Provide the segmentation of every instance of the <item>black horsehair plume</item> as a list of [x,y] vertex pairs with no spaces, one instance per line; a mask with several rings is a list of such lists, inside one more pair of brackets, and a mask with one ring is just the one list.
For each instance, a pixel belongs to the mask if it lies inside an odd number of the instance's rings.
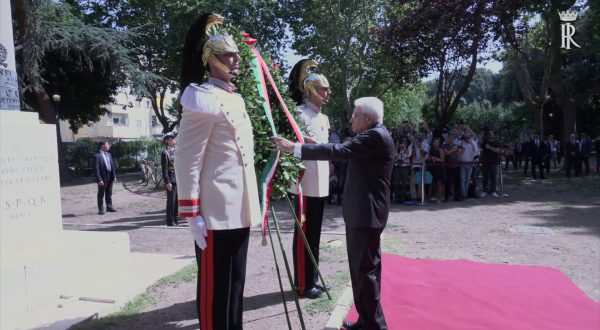
[[204,45],[208,38],[207,33],[207,29],[214,25],[215,19],[221,17],[213,13],[209,12],[203,14],[197,18],[190,28],[188,32],[183,46],[180,87],[181,94],[189,84],[193,83],[202,84],[206,70],[202,61],[202,56]]
[[303,103],[304,94],[302,88],[304,79],[308,76],[308,67],[316,67],[317,64],[316,61],[309,59],[303,59],[295,64],[290,73],[288,90],[291,98],[299,105]]

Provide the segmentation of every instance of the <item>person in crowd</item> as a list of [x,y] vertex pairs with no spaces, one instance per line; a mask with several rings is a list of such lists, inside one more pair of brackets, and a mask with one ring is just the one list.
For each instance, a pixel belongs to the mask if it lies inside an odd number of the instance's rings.
[[421,136],[417,136],[409,147],[411,150],[411,166],[413,170],[411,178],[411,198],[414,197],[421,199],[424,188],[425,187],[421,187],[421,181],[416,179],[417,173],[422,171],[423,164],[425,163],[428,156],[429,149],[428,145],[424,144],[424,138]]
[[483,178],[484,182],[483,185],[487,190],[484,189],[481,193],[481,197],[488,195],[495,197],[498,197],[496,187],[498,168],[500,165],[500,157],[502,153],[501,146],[493,130],[488,130],[484,135],[481,144],[481,161],[482,165],[485,169]]
[[541,141],[538,134],[534,132],[532,135],[532,139],[529,144],[529,153],[531,161],[532,169],[531,167],[533,179],[537,179],[536,168],[539,169],[540,177],[541,179],[545,179],[543,167],[544,161],[548,154],[548,151],[545,144]]
[[428,163],[427,169],[431,172],[433,180],[432,185],[437,195],[436,202],[441,204],[443,193],[444,185],[446,181],[445,156],[444,150],[441,145],[441,138],[434,138],[432,147],[429,152]]
[[[232,81],[239,73],[241,60],[238,47],[233,38],[226,34],[209,35],[212,26],[223,23],[223,17],[212,13],[207,13],[200,16],[188,30],[182,53],[181,84],[181,100],[182,112],[175,158],[175,170],[177,181],[179,216],[188,220],[189,228],[195,240],[195,250],[198,269],[197,284],[197,310],[201,330],[220,329],[227,330],[242,329],[243,297],[245,282],[250,227],[261,222],[257,182],[254,164],[254,145],[253,128],[243,100]],[[210,78],[204,82],[206,72]]]
[[174,133],[168,132],[163,137],[163,141],[165,148],[161,155],[161,169],[163,180],[165,184],[167,196],[166,211],[166,226],[178,226],[177,219],[178,212],[177,199],[177,184],[175,172],[175,153],[176,139]]
[[115,164],[112,155],[109,151],[111,147],[109,143],[105,141],[99,142],[99,149],[94,158],[94,168],[95,180],[98,186],[97,199],[98,214],[101,215],[105,214],[104,206],[103,205],[105,200],[106,203],[106,211],[111,212],[117,212],[112,203],[112,195],[113,183],[117,182]]
[[575,173],[575,176],[579,176],[581,171],[580,156],[580,150],[579,152],[580,145],[579,141],[577,141],[575,133],[571,133],[569,137],[569,141],[565,142],[565,164],[566,176],[569,177],[571,176],[571,170],[573,169]]
[[521,168],[521,164],[523,160],[524,152],[523,148],[524,144],[523,145],[522,141],[517,141],[514,145],[514,152],[516,165],[516,169],[520,169]]
[[509,166],[509,162],[512,162],[514,171],[515,170],[517,170],[517,166],[515,154],[515,145],[511,143],[512,144],[504,145],[503,148],[503,153],[505,161],[505,169],[503,170],[507,171]]
[[528,171],[529,164],[531,160],[531,152],[530,148],[532,144],[533,138],[533,134],[529,133],[528,136],[527,141],[523,142],[523,150],[524,170],[523,175],[526,176]]
[[[294,225],[293,253],[294,271],[294,281],[299,295],[311,299],[316,299],[324,293],[324,287],[319,281],[317,273],[306,248],[310,248],[316,262],[319,263],[319,248],[324,209],[326,200],[329,195],[329,161],[303,160],[305,169],[301,184],[302,188],[304,211],[300,212],[300,203],[298,199],[298,185],[293,185],[288,191],[291,197],[295,201],[296,215],[305,215],[302,227],[310,247],[306,247],[298,227]],[[322,111],[329,100],[331,93],[328,80],[325,76],[310,72],[311,68],[316,68],[317,62],[308,58],[300,61],[292,68],[289,79],[290,83],[289,88],[290,95],[297,105],[296,114],[300,124],[306,127],[308,137],[310,141],[318,143],[327,143],[329,138],[330,123],[328,117]]]
[[394,164],[393,177],[393,187],[396,202],[400,203],[404,202],[407,197],[406,195],[406,191],[410,184],[410,170],[412,151],[409,147],[407,138],[403,137],[399,142],[397,148],[397,157]]
[[327,198],[327,204],[331,204],[334,198],[338,204],[341,202],[341,198],[342,190],[340,185],[339,174],[339,169],[337,169],[335,165],[338,162],[329,162],[329,195]]
[[387,329],[386,323],[380,301],[381,291],[381,256],[380,237],[386,225],[389,212],[390,198],[390,181],[396,155],[394,142],[388,131],[382,124],[384,110],[382,101],[374,97],[366,97],[355,100],[355,106],[351,120],[353,131],[358,134],[349,141],[342,144],[295,144],[278,136],[272,139],[280,151],[293,152],[295,156],[305,160],[348,160],[348,181],[344,190],[343,216],[345,221],[348,258],[354,301],[359,317],[357,322],[345,322],[344,327],[349,330],[366,329],[372,330]]
[[552,162],[553,164],[553,168],[556,169],[557,167],[557,162],[559,149],[558,148],[557,142],[554,138],[554,134],[553,136],[551,133],[545,141],[547,147],[546,147],[549,152],[549,154],[545,163],[546,173],[550,173],[550,166]]
[[461,193],[460,164],[458,157],[460,152],[457,142],[455,133],[448,133],[448,140],[443,145],[445,155],[446,169],[446,182],[444,192],[444,200],[448,202],[451,191],[451,186],[454,201],[461,201]]
[[465,132],[462,140],[458,144],[458,159],[461,164],[460,170],[461,186],[461,199],[466,199],[468,196],[469,185],[472,175],[474,161],[475,157],[479,155],[479,149],[477,143],[473,140],[473,136],[471,131]]
[[328,138],[329,143],[337,144],[341,143],[341,139],[339,134],[335,126],[331,126],[330,128],[329,135],[329,140]]
[[580,172],[583,173],[583,169],[585,166],[585,175],[589,174],[589,161],[591,150],[591,142],[588,137],[589,136],[585,133],[581,133],[581,138],[579,144],[579,151],[581,162],[580,160],[581,166],[582,168]]

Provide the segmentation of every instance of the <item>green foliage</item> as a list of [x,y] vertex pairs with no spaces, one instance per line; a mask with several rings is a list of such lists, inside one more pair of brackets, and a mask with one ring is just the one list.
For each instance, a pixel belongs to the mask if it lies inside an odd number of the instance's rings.
[[[111,152],[113,156],[118,170],[122,172],[140,169],[140,162],[143,160],[149,160],[155,162],[155,164],[160,164],[160,155],[164,147],[161,141],[153,139],[139,139],[141,140],[123,141],[119,141],[112,144],[111,148]],[[89,139],[80,139],[73,143],[64,143],[65,147],[65,156],[68,167],[73,169],[75,174],[79,176],[90,174],[93,166],[93,156],[98,150],[98,141],[93,141]]]
[[382,56],[375,44],[371,31],[382,21],[385,8],[389,8],[392,2],[388,0],[332,1],[286,0],[281,2],[284,21],[289,24],[293,40],[291,47],[299,54],[320,62],[319,72],[328,77],[332,91],[329,103],[324,109],[331,119],[338,122],[343,128],[353,108],[351,102],[359,96],[378,96],[389,86],[393,71],[388,69],[391,59]]
[[63,3],[47,2],[14,1],[18,12],[25,12],[25,15],[17,15],[15,21],[15,43],[18,49],[17,56],[18,71],[24,109],[32,109],[40,111],[40,101],[34,98],[32,93],[42,91],[47,95],[61,94],[61,101],[58,110],[58,118],[69,121],[71,128],[76,131],[81,126],[97,120],[107,111],[101,106],[111,102],[119,86],[130,85],[135,89],[148,82],[159,80],[157,76],[139,71],[133,59],[133,54],[125,45],[130,44],[135,35],[134,31],[120,31],[91,26],[86,24],[72,13],[69,5]]
[[503,142],[512,142],[518,140],[526,127],[523,126],[527,123],[523,119],[522,111],[524,107],[516,107],[509,109],[504,109],[499,106],[494,106],[489,108],[482,106],[479,102],[474,102],[465,106],[461,106],[457,111],[455,118],[456,122],[464,121],[475,133],[480,132],[487,128],[493,129],[496,133],[500,135]]
[[407,121],[411,123],[416,123],[422,121],[421,110],[427,101],[427,97],[425,92],[426,88],[425,84],[419,83],[400,88],[391,89],[385,92],[382,98],[385,105],[384,124],[389,128],[395,128],[400,126],[402,122]]
[[[254,56],[250,47],[244,41],[238,29],[232,26],[228,25],[222,28],[237,40],[240,51],[241,60],[240,67],[240,73],[234,80],[237,90],[244,98],[247,110],[251,120],[254,132],[255,158],[255,170],[259,179],[274,147],[269,138],[272,134],[263,107],[263,100],[258,91],[251,66],[251,61]],[[300,170],[300,162],[289,154],[282,154],[273,185],[272,194],[274,198],[283,197],[290,186],[297,180]],[[274,93],[269,86],[269,98],[274,121],[278,135],[292,140],[296,140],[291,127]],[[279,70],[271,70],[271,73],[280,93],[284,93],[286,89]],[[283,94],[284,100],[289,110],[293,113],[294,109],[294,102]],[[263,54],[266,64],[271,68],[271,59]]]
[[72,168],[76,176],[80,176],[91,173],[91,169],[93,166],[93,160],[92,158],[94,154],[98,149],[98,142],[87,139],[81,139],[73,143],[64,143],[65,147],[65,156],[68,167]]
[[278,18],[278,2],[266,0],[252,1],[247,0],[218,2],[206,0],[136,0],[128,1],[106,0],[67,0],[77,7],[80,17],[93,24],[124,31],[136,30],[136,37],[130,40],[128,47],[136,50],[137,65],[146,72],[158,75],[166,79],[145,84],[143,89],[137,91],[139,96],[150,98],[155,115],[163,128],[163,132],[172,131],[177,123],[170,118],[176,118],[178,103],[172,106],[156,100],[164,100],[166,92],[177,93],[181,68],[181,50],[187,32],[192,23],[201,13],[210,11],[223,15],[227,21],[234,21],[237,26],[259,38],[262,44],[273,50],[272,57],[281,48],[285,41],[285,37],[283,23]]

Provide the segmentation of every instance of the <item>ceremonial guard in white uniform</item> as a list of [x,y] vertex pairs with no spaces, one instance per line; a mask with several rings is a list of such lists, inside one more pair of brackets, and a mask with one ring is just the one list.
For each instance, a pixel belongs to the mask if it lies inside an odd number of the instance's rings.
[[[201,330],[242,329],[242,305],[250,226],[260,223],[260,210],[254,162],[254,151],[252,126],[242,96],[236,93],[231,80],[238,74],[240,57],[237,45],[230,36],[221,34],[208,37],[207,33],[213,25],[223,23],[222,17],[214,14],[203,14],[190,28],[184,45],[182,69],[181,103],[183,110],[179,131],[175,165],[178,187],[180,217],[187,218],[196,243],[195,247],[198,266],[197,308]],[[210,76],[209,81],[202,83],[206,69]]]
[[[300,123],[306,130],[305,134],[317,143],[328,143],[329,133],[330,126],[328,117],[322,113],[322,107],[328,102],[331,92],[328,81],[323,75],[312,73],[308,70],[317,66],[317,61],[305,59],[297,63],[291,71],[289,91],[291,96],[297,103],[296,116]],[[329,161],[302,161],[305,168],[301,183],[303,196],[304,218],[302,226],[311,250],[318,264],[319,258],[319,246],[325,201],[329,193]],[[325,289],[318,280],[318,274],[313,264],[297,227],[294,227],[293,254],[295,282],[299,295],[312,299],[318,298]],[[297,196],[298,188],[295,184],[289,191],[296,204],[296,214],[300,214],[299,209],[299,202]]]

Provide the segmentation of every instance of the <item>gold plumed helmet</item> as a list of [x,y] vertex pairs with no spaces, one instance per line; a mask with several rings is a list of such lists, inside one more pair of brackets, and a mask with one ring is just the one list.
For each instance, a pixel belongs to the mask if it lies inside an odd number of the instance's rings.
[[208,38],[204,45],[202,55],[202,61],[204,66],[207,66],[209,62],[219,69],[231,75],[231,71],[214,56],[215,54],[236,53],[240,53],[236,43],[232,37],[226,34],[222,34],[210,35],[212,26],[223,24],[224,22],[224,18],[217,14],[211,14],[208,18],[206,25],[206,34]]
[[294,66],[290,74],[290,90],[291,96],[297,103],[301,103],[302,95],[307,98],[313,93],[322,101],[322,99],[316,91],[316,87],[320,87],[331,88],[326,77],[320,74],[313,73],[310,71],[318,66],[318,62],[311,59],[303,59]]

